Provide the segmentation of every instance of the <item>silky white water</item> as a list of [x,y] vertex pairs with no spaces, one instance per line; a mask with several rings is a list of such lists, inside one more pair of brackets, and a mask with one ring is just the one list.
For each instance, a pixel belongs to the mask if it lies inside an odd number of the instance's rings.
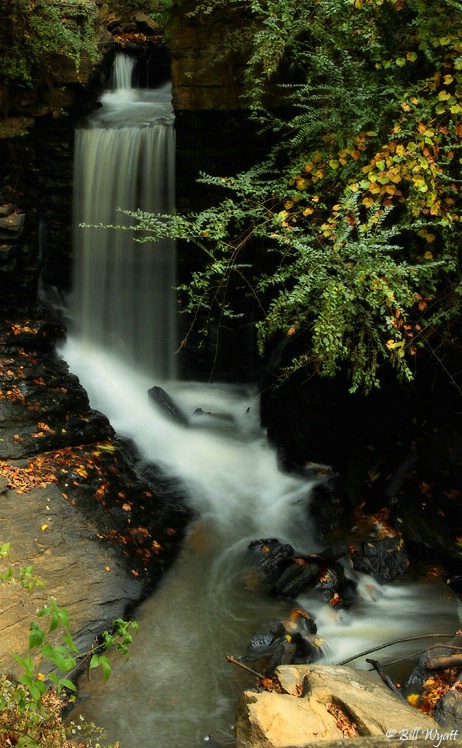
[[[255,589],[252,572],[254,561],[247,548],[251,539],[273,537],[292,544],[298,552],[312,552],[323,547],[314,539],[307,511],[311,482],[281,472],[258,424],[258,402],[253,387],[176,382],[163,385],[189,417],[197,408],[231,417],[230,422],[209,419],[209,427],[196,415],[197,427],[185,428],[166,419],[148,399],[147,390],[156,382],[130,369],[112,356],[76,340],[70,340],[62,353],[89,393],[93,407],[106,412],[117,432],[133,439],[145,458],[162,465],[167,473],[180,477],[187,489],[187,501],[197,514],[179,558],[153,596],[135,614],[142,630],[135,640],[128,663],[114,662],[114,676],[104,685],[93,674],[91,683],[81,680],[84,702],[79,708],[84,717],[104,725],[111,740],[119,740],[122,748],[197,748],[208,735],[227,744],[234,736],[231,728],[240,691],[255,684],[253,679],[225,661],[225,655],[244,656],[251,636],[264,621],[286,618],[295,602],[267,597]],[[423,583],[401,582],[380,588],[370,577],[357,577],[360,595],[350,611],[335,611],[309,594],[300,596],[298,603],[316,617],[319,636],[325,640],[326,662],[336,662],[379,642],[424,632],[453,632],[458,625],[453,595],[438,579]],[[383,663],[396,656],[397,647],[379,654]],[[419,649],[421,642],[409,646]]]
[[131,226],[133,220],[123,212],[139,210],[157,213],[169,213],[174,205],[175,131],[169,84],[154,90],[141,90],[130,87],[134,58],[119,53],[116,57],[113,78],[114,90],[108,90],[101,96],[100,107],[75,132],[74,203],[74,275],[72,301],[72,318],[80,336],[113,351],[133,365],[162,377],[174,377],[176,345],[175,244],[171,241],[140,244],[134,242],[134,232],[101,228],[81,228],[80,224]]

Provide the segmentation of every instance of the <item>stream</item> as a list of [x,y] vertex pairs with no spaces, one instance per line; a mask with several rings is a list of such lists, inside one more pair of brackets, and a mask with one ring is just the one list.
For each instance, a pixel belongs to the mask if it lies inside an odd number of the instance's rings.
[[[104,727],[110,741],[120,740],[120,748],[197,748],[203,745],[232,745],[234,716],[240,692],[255,685],[255,679],[225,660],[226,655],[246,656],[250,637],[265,621],[285,619],[296,603],[262,594],[255,584],[255,560],[248,548],[250,540],[271,537],[291,544],[298,553],[311,553],[324,547],[316,538],[307,508],[315,479],[282,472],[260,426],[258,393],[253,385],[209,384],[175,381],[176,316],[174,244],[132,246],[130,231],[79,228],[79,224],[131,223],[116,207],[162,212],[172,209],[174,140],[173,117],[168,84],[153,92],[132,89],[133,58],[118,54],[111,88],[101,98],[101,107],[77,129],[75,178],[76,256],[72,305],[73,333],[60,352],[87,391],[92,407],[106,414],[119,435],[133,439],[142,457],[180,480],[194,517],[179,556],[154,595],[135,611],[141,632],[135,637],[129,660],[114,662],[113,675],[104,686],[98,674],[81,678],[78,705],[74,712]],[[350,611],[336,609],[305,593],[296,602],[315,617],[325,662],[336,662],[386,640],[430,632],[453,633],[459,624],[454,594],[438,579],[415,580],[406,578],[382,588],[369,577],[354,575],[359,594]],[[148,398],[147,391],[156,384],[164,387],[189,419],[189,429],[167,419]],[[405,650],[400,646],[386,650],[381,660],[385,663]],[[354,666],[368,667],[361,659]]]
[[[134,440],[144,458],[160,464],[168,474],[178,476],[187,488],[187,499],[196,516],[180,555],[156,593],[138,608],[135,617],[141,626],[127,662],[114,662],[114,674],[106,684],[92,672],[91,682],[81,678],[79,711],[88,719],[104,726],[110,740],[119,740],[122,748],[197,748],[210,736],[224,744],[232,743],[234,715],[240,691],[255,685],[253,678],[224,660],[226,655],[245,656],[250,637],[264,621],[286,618],[295,603],[258,594],[251,575],[254,563],[247,544],[255,538],[277,537],[281,542],[290,542],[298,552],[312,552],[323,547],[314,537],[307,509],[312,482],[279,471],[275,455],[259,426],[258,401],[253,386],[217,385],[179,382],[163,383],[187,415],[198,409],[228,416],[229,420],[197,417],[197,428],[185,428],[165,418],[148,399],[147,391],[154,383],[148,376],[136,372],[109,355],[71,338],[62,353],[87,390],[93,406],[107,414],[117,432]],[[354,575],[360,589],[357,601],[349,611],[338,611],[305,594],[296,601],[315,617],[327,662],[336,662],[381,642],[405,636],[435,632],[452,633],[459,626],[454,594],[436,577],[419,582],[407,579],[381,587],[369,577]],[[388,648],[380,658],[383,663],[406,652],[421,648],[420,642]],[[369,667],[359,659],[354,666]]]

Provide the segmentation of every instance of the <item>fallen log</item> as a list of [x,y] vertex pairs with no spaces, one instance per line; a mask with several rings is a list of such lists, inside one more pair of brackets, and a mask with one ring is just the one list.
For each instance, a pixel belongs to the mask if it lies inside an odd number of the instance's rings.
[[443,669],[457,667],[462,667],[462,654],[452,654],[454,655],[449,655],[431,658],[429,658],[425,664],[426,668],[432,670]]

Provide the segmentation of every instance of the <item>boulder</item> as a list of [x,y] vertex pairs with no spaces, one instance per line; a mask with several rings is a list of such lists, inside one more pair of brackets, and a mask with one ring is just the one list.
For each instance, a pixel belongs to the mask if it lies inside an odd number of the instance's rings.
[[275,648],[276,645],[279,638],[285,636],[285,629],[283,623],[280,621],[268,621],[260,626],[252,637],[249,646],[251,652],[258,655],[265,655]]
[[442,697],[436,706],[434,714],[435,719],[443,730],[449,731],[455,728],[459,728],[462,724],[462,692],[453,688]]
[[36,586],[29,594],[18,584],[4,584],[2,588],[2,603],[0,613],[0,670],[18,676],[24,672],[12,658],[11,653],[15,652],[24,657],[28,652],[27,647],[30,623],[36,619],[36,611],[43,606],[50,595],[57,603],[68,610],[75,642],[84,652],[89,650],[97,634],[110,626],[113,619],[124,615],[128,606],[132,606],[142,595],[142,583],[127,571],[127,565],[120,550],[98,539],[98,524],[95,518],[85,517],[72,501],[65,501],[60,490],[53,484],[40,486],[20,495],[14,490],[8,490],[2,494],[2,540],[10,542],[12,547],[10,558],[2,561],[2,572],[11,565],[19,575],[19,568],[33,564],[33,574],[46,583],[46,590]]
[[4,232],[10,232],[13,234],[19,234],[23,228],[25,220],[25,214],[21,213],[12,213],[8,215],[0,218],[0,236]]
[[137,29],[141,32],[148,35],[156,35],[162,33],[159,24],[155,21],[148,15],[142,11],[138,11],[135,16],[135,20],[137,25]]
[[317,628],[316,623],[309,612],[301,608],[292,609],[288,618],[284,622],[285,632],[291,635],[298,633],[304,636],[317,633]]
[[341,500],[337,493],[336,483],[334,477],[327,481],[314,486],[309,511],[311,516],[314,521],[318,536],[321,539],[338,527],[345,513],[345,509]]
[[341,558],[348,556],[350,553],[350,549],[348,545],[335,545],[327,548],[322,551],[318,554],[320,558],[328,562],[338,561]]
[[265,554],[258,564],[258,570],[265,578],[271,582],[275,582],[279,577],[286,566],[289,560],[294,554],[294,548],[289,544],[284,544],[278,543]]
[[339,563],[333,563],[332,565],[321,570],[321,575],[315,586],[316,590],[320,591],[322,599],[327,602],[332,598],[337,591],[344,580],[344,569]]
[[384,584],[403,574],[408,570],[409,562],[405,548],[404,542],[401,537],[392,537],[379,540],[372,540],[363,542],[363,553],[369,563],[373,574],[380,583]]
[[334,741],[361,736],[385,736],[387,731],[431,730],[438,728],[434,720],[412,708],[389,691],[374,673],[331,665],[291,665],[278,667],[275,671],[284,693],[246,691],[242,695],[237,714],[236,725],[236,748],[308,748],[313,740],[328,747],[328,740]]
[[286,639],[284,639],[278,643],[269,663],[267,671],[271,675],[278,666],[287,665],[293,663],[297,654],[297,644],[290,642]]
[[355,548],[350,551],[350,561],[353,571],[359,572],[367,574],[371,574],[372,570],[370,564],[361,556]]
[[300,565],[294,562],[283,572],[276,582],[274,588],[275,593],[282,596],[295,598],[297,595],[308,587],[315,584],[319,574],[319,567],[315,564]]

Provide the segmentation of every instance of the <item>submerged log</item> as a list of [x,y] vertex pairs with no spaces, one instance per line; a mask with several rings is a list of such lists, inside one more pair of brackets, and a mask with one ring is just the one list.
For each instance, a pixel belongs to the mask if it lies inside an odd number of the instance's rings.
[[158,407],[168,419],[186,427],[189,425],[187,419],[171,397],[162,387],[154,386],[148,390],[148,396]]

